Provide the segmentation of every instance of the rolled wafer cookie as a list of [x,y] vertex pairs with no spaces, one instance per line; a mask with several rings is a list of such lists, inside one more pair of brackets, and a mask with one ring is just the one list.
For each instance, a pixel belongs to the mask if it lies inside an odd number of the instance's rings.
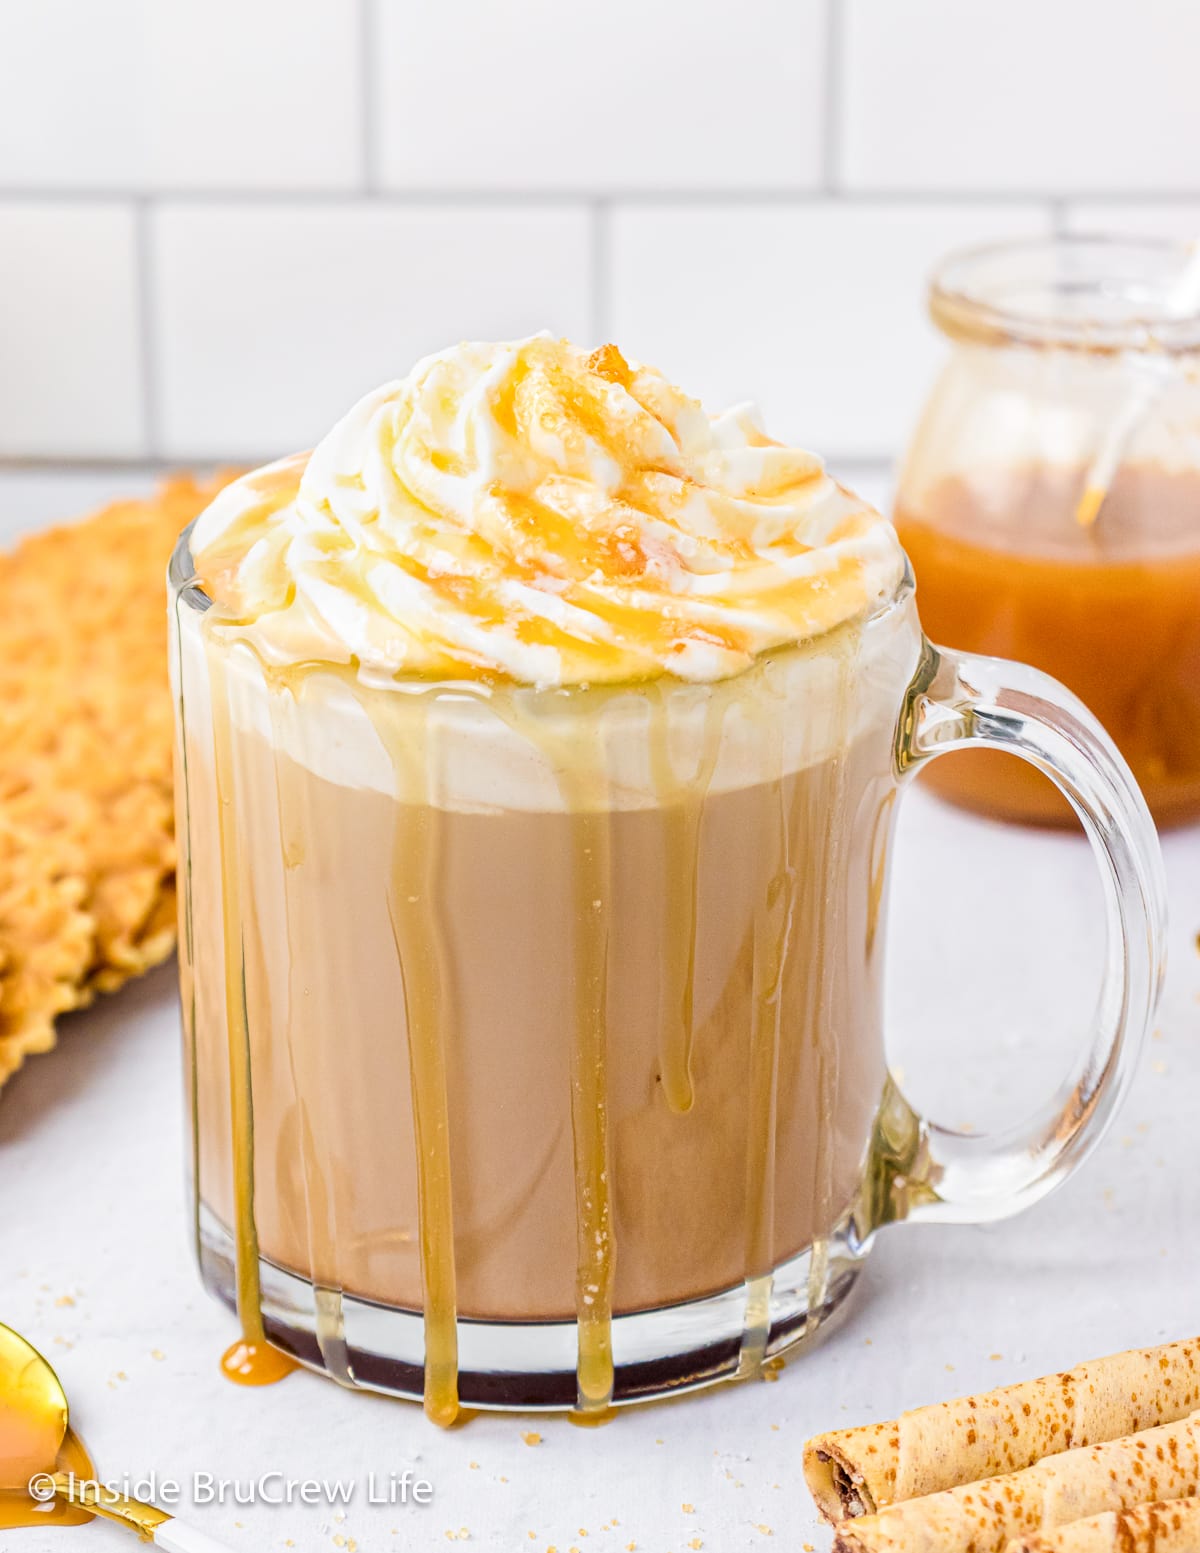
[[1190,1498],[1200,1493],[1200,1412],[1188,1418],[1124,1438],[1060,1453],[1023,1470],[893,1504],[873,1514],[843,1521],[836,1528],[834,1553],[944,1553],[951,1549],[970,1549],[972,1553],[1004,1553],[1010,1542],[1109,1511],[1131,1510],[1142,1503]]
[[1050,1455],[1082,1445],[1095,1444],[1183,1418],[1200,1406],[1200,1339],[1189,1339],[1154,1348],[1136,1349],[1081,1364],[1073,1369],[981,1394],[912,1410],[893,1421],[818,1435],[805,1444],[804,1477],[821,1513],[830,1522],[873,1512],[890,1504],[1026,1467]]
[[1193,1497],[1176,1501],[1148,1503],[1126,1511],[1112,1511],[1082,1519],[1043,1534],[1021,1538],[1010,1543],[1006,1553],[1195,1553],[1200,1547],[1200,1498]]

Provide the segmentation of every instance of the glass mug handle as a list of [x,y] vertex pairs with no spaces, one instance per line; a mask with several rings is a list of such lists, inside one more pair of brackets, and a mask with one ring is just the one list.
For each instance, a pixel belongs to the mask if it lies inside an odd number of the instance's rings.
[[897,730],[896,759],[901,774],[913,773],[939,755],[966,748],[988,748],[1016,754],[1051,778],[1070,802],[1088,835],[1102,877],[1108,953],[1092,1037],[1062,1088],[1027,1121],[991,1134],[963,1133],[914,1114],[891,1078],[877,1129],[870,1215],[875,1225],[902,1219],[949,1222],[987,1222],[1017,1213],[1050,1191],[1086,1158],[1132,1079],[1139,1050],[1153,1015],[1164,968],[1166,897],[1162,860],[1154,825],[1134,778],[1106,732],[1078,699],[1051,677],[1025,665],[936,648],[925,642],[921,663],[908,689]]

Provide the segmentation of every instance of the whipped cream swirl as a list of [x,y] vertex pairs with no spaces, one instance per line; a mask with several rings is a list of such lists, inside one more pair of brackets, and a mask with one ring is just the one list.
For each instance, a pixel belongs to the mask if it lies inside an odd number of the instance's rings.
[[545,686],[630,681],[666,674],[706,682],[736,674],[766,650],[817,636],[869,612],[892,595],[903,573],[903,557],[890,523],[828,478],[817,456],[770,441],[750,405],[712,417],[654,369],[628,364],[613,345],[589,352],[541,334],[511,343],[466,343],[426,358],[403,380],[385,385],[361,400],[309,455],[288,459],[233,482],[198,520],[191,541],[198,576],[216,605],[215,620],[245,636],[272,662],[351,663],[365,676],[496,677]]

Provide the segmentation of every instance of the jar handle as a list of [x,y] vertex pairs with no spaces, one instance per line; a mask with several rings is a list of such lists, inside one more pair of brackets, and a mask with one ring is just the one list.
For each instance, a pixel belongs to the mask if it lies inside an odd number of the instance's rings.
[[901,775],[913,774],[932,758],[967,747],[1004,750],[1027,761],[1054,781],[1081,819],[1100,869],[1108,946],[1097,1018],[1089,1041],[1064,1086],[1027,1121],[990,1134],[966,1133],[916,1115],[891,1077],[877,1128],[873,1202],[868,1210],[874,1225],[900,1219],[952,1222],[987,1222],[1014,1214],[1042,1198],[1078,1166],[1098,1141],[1129,1085],[1158,997],[1165,961],[1166,892],[1161,854],[1153,821],[1131,773],[1108,735],[1078,699],[1052,678],[1025,665],[938,649],[926,642],[920,665],[908,689],[897,730],[896,757]]

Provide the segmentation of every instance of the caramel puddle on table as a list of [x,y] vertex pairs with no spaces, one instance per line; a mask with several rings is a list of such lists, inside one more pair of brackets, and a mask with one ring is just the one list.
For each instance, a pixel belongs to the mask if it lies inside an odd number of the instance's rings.
[[271,1346],[264,1336],[260,1341],[251,1341],[244,1337],[238,1339],[221,1355],[220,1368],[227,1379],[238,1385],[252,1387],[273,1384],[282,1379],[298,1367],[295,1361],[281,1351]]
[[267,1343],[262,1314],[258,1240],[254,1216],[254,1147],[250,1049],[245,990],[245,928],[241,911],[244,894],[238,828],[235,769],[229,700],[230,686],[219,647],[208,652],[212,707],[222,889],[225,1001],[229,1055],[232,1156],[235,1217],[234,1229],[236,1304],[243,1335],[221,1357],[221,1371],[236,1384],[255,1386],[274,1383],[297,1367],[293,1360]]
[[[20,1488],[0,1488],[0,1530],[36,1527],[66,1527],[82,1525],[95,1518],[91,1513],[57,1499],[44,1503],[35,1500]],[[53,1462],[46,1463],[45,1472],[71,1473],[81,1481],[95,1481],[96,1469],[83,1443],[73,1430],[68,1428]]]

